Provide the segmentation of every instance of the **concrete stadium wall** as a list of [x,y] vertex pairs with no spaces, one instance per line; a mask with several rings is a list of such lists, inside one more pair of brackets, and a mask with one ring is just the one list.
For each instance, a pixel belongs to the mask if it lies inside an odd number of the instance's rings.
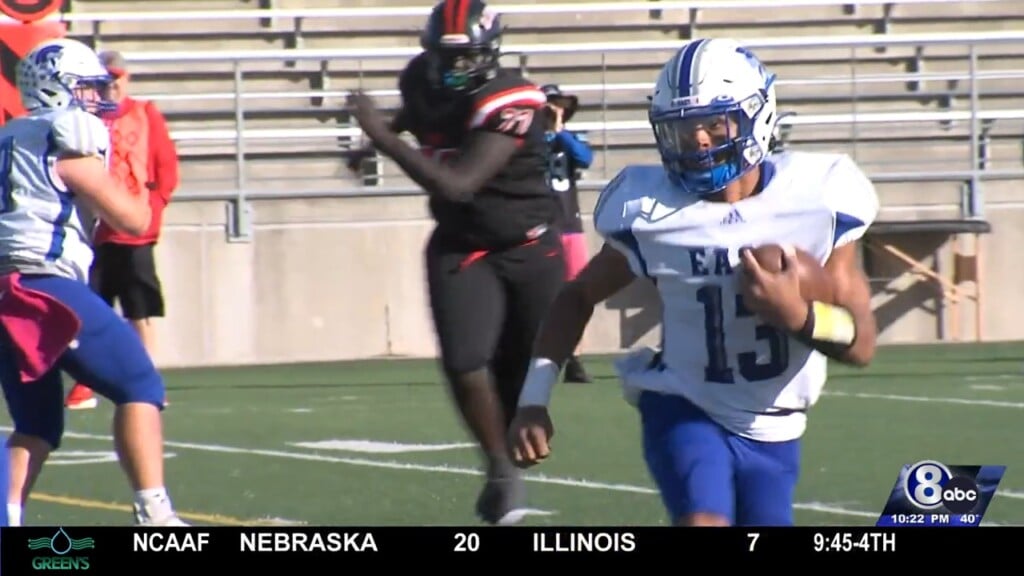
[[[393,356],[433,357],[436,351],[423,274],[422,250],[432,226],[422,197],[255,201],[253,242],[229,243],[225,239],[223,202],[175,201],[167,211],[165,236],[158,248],[158,266],[165,285],[168,317],[158,322],[158,365],[169,367],[335,360]],[[996,233],[984,239],[983,277],[986,281],[985,340],[1024,338],[1024,309],[1002,303],[1015,303],[1024,280],[1018,247],[1024,244],[1024,206],[1013,202],[1013,186],[990,191],[989,215]],[[936,341],[939,335],[936,302],[934,286],[905,275],[899,279],[875,283],[875,303],[885,343]],[[584,337],[585,350],[595,353],[613,352],[658,341],[658,308],[649,289],[638,283],[599,308]],[[901,250],[926,257],[926,265],[945,269],[953,263],[949,243],[923,236],[900,242]],[[874,263],[873,275],[905,272],[907,267],[890,258]],[[967,303],[960,337],[972,339],[969,323],[973,307]],[[918,207],[888,204],[882,216],[899,211],[902,218]],[[581,199],[588,214],[597,196],[586,192]],[[599,247],[599,239],[588,229],[592,251]]]

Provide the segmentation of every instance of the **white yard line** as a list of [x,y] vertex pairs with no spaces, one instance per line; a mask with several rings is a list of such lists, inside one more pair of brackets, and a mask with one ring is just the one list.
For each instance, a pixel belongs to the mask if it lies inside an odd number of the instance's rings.
[[1024,409],[1024,402],[1017,402],[989,400],[941,397],[934,397],[899,395],[834,391],[822,392],[822,396],[867,399],[876,399],[924,403],[937,403],[974,406],[980,406],[1019,409]]
[[[165,447],[209,452],[280,458],[306,461],[343,464],[397,470],[403,470],[476,476],[483,475],[479,469],[456,466],[417,464],[413,463],[326,455],[278,450],[256,449],[210,444],[169,441],[165,441]],[[537,483],[607,491],[653,495],[658,491],[649,487],[620,483],[609,483],[590,480],[548,476],[541,474],[525,475],[526,480]],[[877,518],[880,513],[851,509],[827,503],[812,502],[794,504],[795,509],[835,515],[868,518]],[[64,437],[93,440],[112,441],[112,436],[72,432],[66,432]],[[10,427],[0,427],[0,430],[10,431]]]

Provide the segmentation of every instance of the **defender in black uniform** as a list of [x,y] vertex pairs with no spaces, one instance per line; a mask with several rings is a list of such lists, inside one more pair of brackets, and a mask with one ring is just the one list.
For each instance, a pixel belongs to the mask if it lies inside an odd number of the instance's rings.
[[[499,66],[500,17],[480,0],[444,0],[434,8],[422,37],[424,52],[412,60],[399,78],[403,108],[389,125],[364,94],[352,94],[348,107],[378,150],[392,159],[427,192],[437,226],[425,250],[431,303],[445,372],[464,420],[479,442],[487,461],[488,479],[477,503],[477,512],[487,523],[517,522],[525,497],[525,489],[509,456],[506,435],[527,369],[536,333],[548,307],[563,283],[565,272],[556,222],[561,208],[546,183],[545,96],[533,83]],[[421,149],[411,148],[396,136],[407,130],[417,137]]]

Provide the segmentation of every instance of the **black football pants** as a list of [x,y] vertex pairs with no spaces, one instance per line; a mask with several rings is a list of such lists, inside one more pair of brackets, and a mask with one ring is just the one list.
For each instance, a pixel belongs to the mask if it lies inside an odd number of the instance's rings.
[[535,337],[551,303],[565,282],[565,265],[558,233],[550,230],[536,240],[506,250],[493,252],[473,252],[457,249],[435,232],[426,248],[426,263],[432,311],[440,347],[443,368],[450,379],[485,368],[491,368],[507,421],[513,417],[533,349]]

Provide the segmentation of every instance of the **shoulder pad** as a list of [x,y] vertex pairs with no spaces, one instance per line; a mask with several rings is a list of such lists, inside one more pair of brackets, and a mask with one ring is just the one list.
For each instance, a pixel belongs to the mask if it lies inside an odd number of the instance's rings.
[[72,109],[55,116],[51,127],[52,140],[59,151],[66,153],[84,156],[98,156],[106,161],[110,145],[110,138],[108,129],[101,119],[94,115],[83,110]]
[[646,276],[648,273],[645,262],[634,234],[630,208],[634,201],[643,195],[637,191],[637,180],[642,179],[643,171],[648,167],[638,166],[628,166],[618,173],[602,190],[595,206],[593,218],[595,229],[607,244],[625,256],[633,273],[639,276]]
[[835,220],[834,246],[839,247],[860,239],[876,219],[880,206],[879,199],[874,185],[850,157],[841,154],[828,170],[823,188],[824,202],[833,213]]
[[482,129],[502,133],[516,137],[524,137],[548,100],[536,85],[517,75],[502,75],[488,83],[479,93],[474,96],[469,123],[469,130]]
[[630,167],[626,167],[619,172],[601,191],[596,202],[593,214],[594,222],[598,232],[603,235],[605,230],[611,231],[615,227],[623,212],[623,196],[628,195],[628,192],[624,192],[628,187]]
[[594,219],[595,225],[600,233],[613,231],[642,214],[644,205],[666,193],[664,188],[667,184],[664,169],[659,165],[633,165],[623,168],[602,190],[594,207]]

